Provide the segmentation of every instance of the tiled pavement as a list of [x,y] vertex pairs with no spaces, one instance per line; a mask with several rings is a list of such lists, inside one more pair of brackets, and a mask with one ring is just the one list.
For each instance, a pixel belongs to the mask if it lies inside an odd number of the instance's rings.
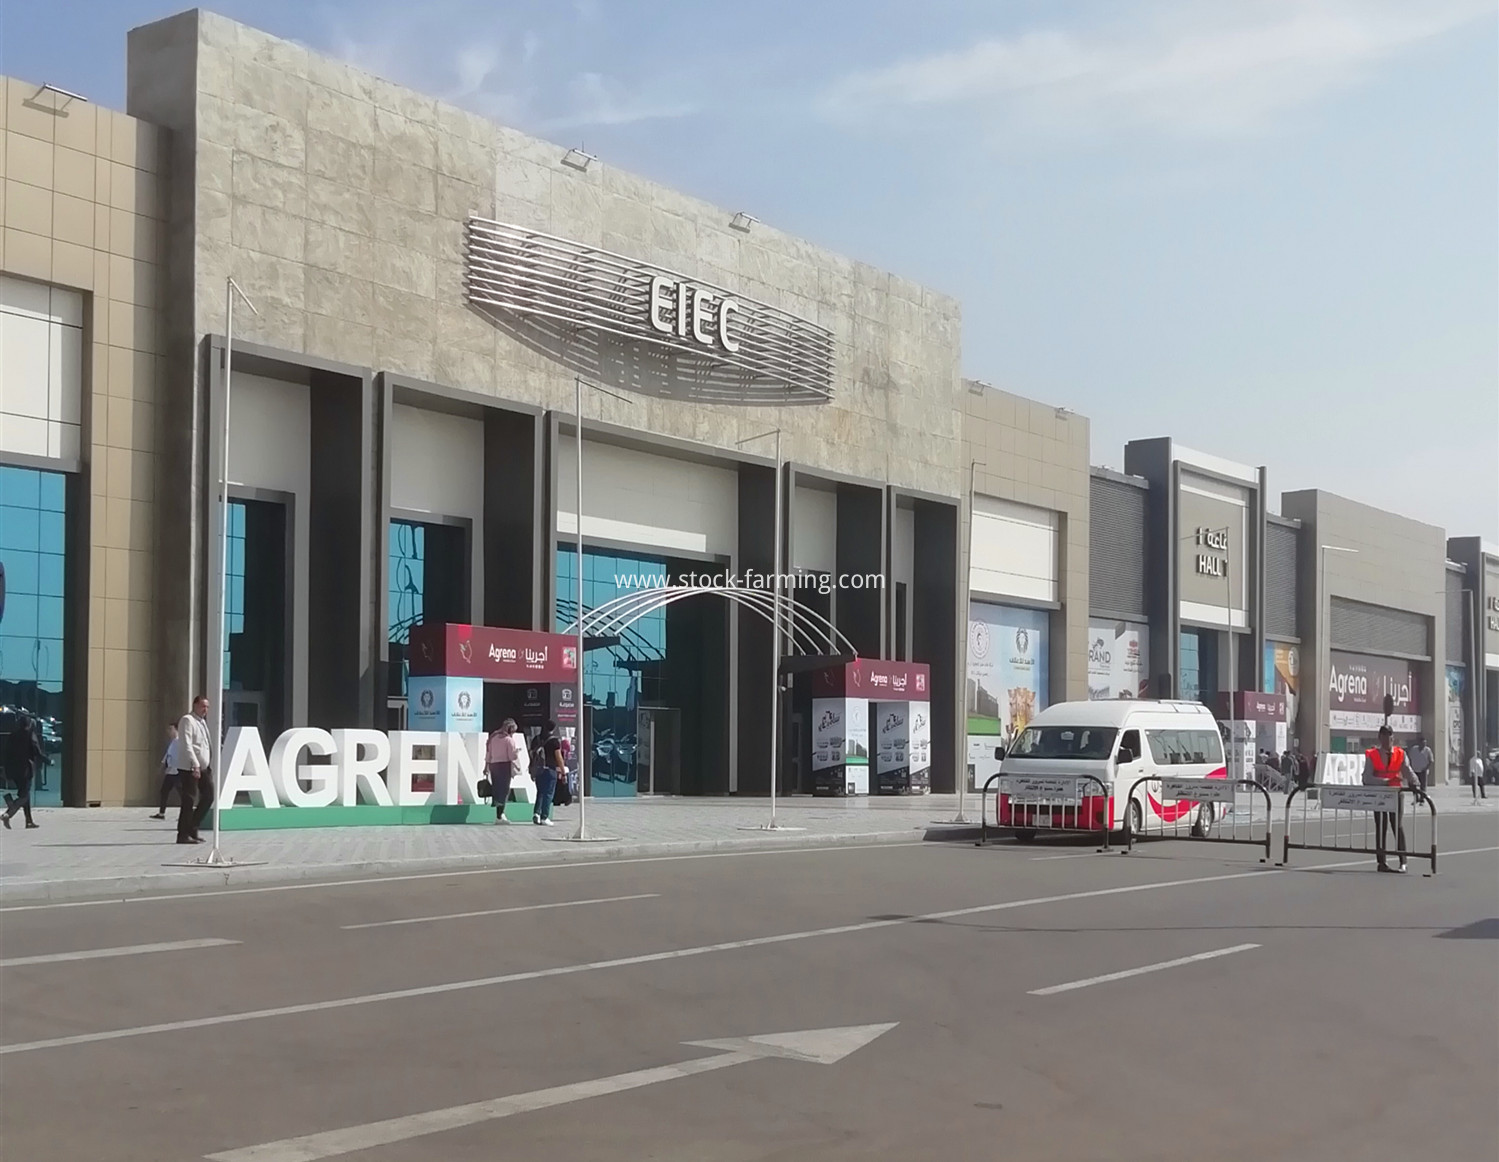
[[[0,902],[154,891],[355,875],[409,873],[468,867],[814,844],[914,841],[956,812],[954,795],[915,798],[833,800],[797,798],[779,802],[776,822],[793,830],[771,832],[760,829],[770,818],[769,800],[679,799],[590,800],[588,807],[588,833],[603,840],[576,844],[569,839],[577,830],[578,806],[557,809],[555,827],[541,828],[529,824],[365,827],[223,832],[222,851],[244,866],[228,870],[193,869],[173,865],[202,856],[209,847],[177,847],[173,823],[150,820],[148,808],[37,811],[38,830],[24,831],[18,816],[11,831],[0,833]],[[976,804],[970,796],[967,815],[976,820]]]
[[[175,846],[173,823],[149,820],[147,808],[38,811],[39,830],[0,831],[0,903],[6,903],[377,874],[411,874],[463,868],[760,848],[913,841],[955,831],[939,825],[957,812],[954,795],[891,799],[781,799],[777,810],[778,823],[801,830],[761,831],[771,815],[767,799],[672,799],[592,800],[588,807],[588,831],[603,841],[573,844],[578,806],[557,810],[556,826],[408,826],[225,832],[222,850],[243,866],[221,871],[175,866],[208,850]],[[1469,789],[1442,787],[1434,794],[1441,815],[1499,812],[1499,793],[1474,807]],[[1284,796],[1272,796],[1277,826],[1281,819]],[[977,801],[967,797],[966,816],[977,820]]]

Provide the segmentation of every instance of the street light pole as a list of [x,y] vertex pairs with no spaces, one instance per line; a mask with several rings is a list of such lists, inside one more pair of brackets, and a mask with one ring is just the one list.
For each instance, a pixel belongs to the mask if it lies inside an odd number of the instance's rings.
[[957,698],[957,710],[962,746],[956,756],[955,773],[958,791],[957,814],[945,823],[962,827],[973,825],[965,813],[967,774],[967,721],[966,688],[969,665],[969,618],[971,602],[971,583],[975,488],[975,472],[977,467],[986,466],[985,462],[970,460],[970,467],[967,497],[969,545],[961,588],[963,599],[959,612],[962,644],[961,655],[962,662]]
[[576,554],[577,672],[575,702],[577,757],[579,776],[579,824],[573,839],[580,841],[588,840],[586,824],[586,804],[588,799],[587,758],[589,747],[586,735],[584,688],[585,645],[584,610],[583,471],[582,378],[575,375],[575,392]]
[[219,624],[212,638],[216,643],[214,671],[216,677],[212,701],[213,723],[210,754],[213,781],[212,846],[203,862],[208,866],[229,866],[234,862],[222,854],[220,845],[221,827],[222,748],[225,717],[224,695],[227,679],[224,657],[226,645],[227,620],[227,586],[230,466],[230,416],[232,388],[233,313],[236,295],[258,318],[258,309],[230,276],[226,281],[224,371],[224,396],[221,455],[219,554],[217,582],[217,609]]

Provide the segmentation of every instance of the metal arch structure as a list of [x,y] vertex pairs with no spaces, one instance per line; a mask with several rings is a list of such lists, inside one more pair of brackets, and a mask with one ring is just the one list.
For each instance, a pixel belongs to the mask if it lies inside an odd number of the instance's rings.
[[[849,639],[825,617],[792,601],[780,601],[781,613],[776,615],[776,596],[772,592],[727,585],[669,585],[627,592],[583,614],[584,635],[603,636],[620,633],[638,619],[681,600],[702,595],[718,595],[755,613],[766,621],[779,625],[791,647],[790,654],[819,655],[828,652],[821,646],[830,645],[837,652],[853,657],[859,656]],[[579,628],[576,616],[562,632],[575,635]]]

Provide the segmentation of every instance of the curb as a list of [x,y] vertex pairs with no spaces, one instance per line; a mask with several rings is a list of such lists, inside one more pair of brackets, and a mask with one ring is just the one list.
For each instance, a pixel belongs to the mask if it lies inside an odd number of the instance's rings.
[[209,895],[221,890],[259,886],[356,882],[373,878],[439,876],[445,873],[477,873],[563,866],[611,860],[643,860],[696,855],[810,851],[826,848],[958,840],[976,838],[979,828],[948,827],[939,829],[916,825],[899,831],[833,834],[798,833],[791,835],[648,843],[600,842],[554,852],[533,850],[453,856],[377,860],[309,865],[276,866],[270,865],[223,869],[177,869],[124,876],[44,880],[12,885],[0,881],[0,907],[78,901],[114,901],[189,890]]

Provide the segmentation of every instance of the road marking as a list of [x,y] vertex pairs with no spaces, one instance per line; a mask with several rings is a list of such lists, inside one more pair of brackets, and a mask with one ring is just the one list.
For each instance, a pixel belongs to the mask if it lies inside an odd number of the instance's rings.
[[713,1071],[763,1059],[786,1059],[819,1064],[834,1064],[896,1026],[891,1023],[685,1043],[691,1046],[722,1050],[715,1055],[617,1075],[257,1145],[207,1155],[209,1162],[312,1162],[481,1123]]
[[685,853],[678,855],[632,857],[600,860],[558,860],[540,864],[471,868],[336,880],[319,880],[216,890],[210,889],[188,892],[3,906],[0,914],[18,912],[188,900],[282,892],[526,872],[681,861],[814,853],[879,850],[928,846],[925,840],[864,844],[838,844],[804,847],[778,847],[754,850]]
[[383,927],[408,925],[447,920],[473,918],[602,904],[659,898],[660,893],[649,893],[613,897],[568,901],[421,917],[398,919],[341,926],[341,930],[349,931]]
[[697,956],[877,930],[921,922],[931,922],[1028,907],[1283,874],[1274,868],[1091,890],[989,904],[908,917],[864,921],[819,929],[792,932],[590,962],[306,1003],[4,1045],[0,1045],[0,1056],[138,1037],[447,994],[562,976],[690,958]]
[[158,943],[0,959],[0,968],[74,961],[78,961],[236,945],[241,942],[234,940],[211,938],[206,938],[163,943]]
[[1030,861],[1044,861],[1065,860],[1096,857],[1102,855],[1112,853],[1096,851],[1043,856],[1031,856]]
[[1048,996],[1084,988],[1100,984],[1152,973],[1197,962],[1209,960],[1262,947],[1258,944],[1247,943],[1213,951],[1201,953],[1141,967],[1093,977],[1030,991],[1028,995],[1037,996]]

